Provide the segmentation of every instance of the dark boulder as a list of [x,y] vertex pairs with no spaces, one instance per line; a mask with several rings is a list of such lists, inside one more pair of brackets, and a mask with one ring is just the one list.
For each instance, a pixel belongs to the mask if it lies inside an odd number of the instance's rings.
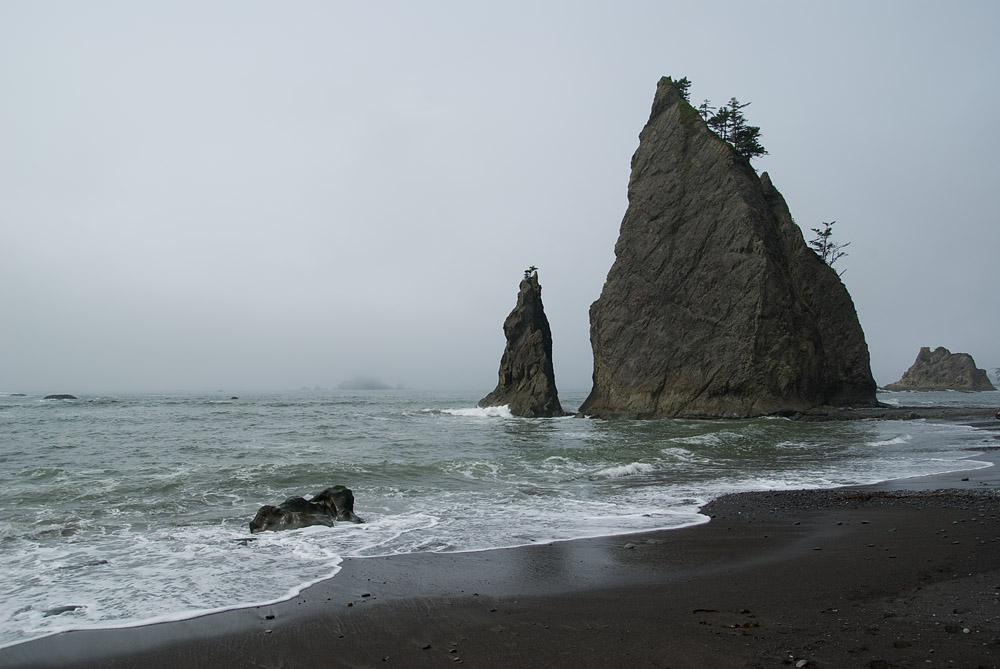
[[939,347],[932,351],[927,347],[922,347],[914,363],[903,375],[899,381],[885,386],[885,390],[898,391],[928,391],[947,390],[970,391],[986,391],[997,390],[990,381],[985,370],[977,368],[974,360],[969,353],[952,353],[944,347]]
[[616,257],[599,298],[591,307],[591,340],[594,356],[593,389],[579,411],[595,417],[745,417],[806,411],[821,406],[872,406],[877,404],[867,345],[851,298],[836,272],[807,246],[784,201],[766,173],[759,177],[746,159],[712,131],[666,76],[659,82],[650,117],[632,161],[627,208],[615,248]]
[[512,415],[526,417],[552,417],[565,415],[558,398],[552,361],[552,339],[549,324],[543,308],[537,272],[532,271],[520,282],[516,305],[503,324],[506,343],[501,359],[497,387],[477,404],[481,407],[501,406],[507,405]]
[[56,616],[75,611],[85,609],[86,607],[82,605],[66,605],[64,606],[58,606],[47,610],[43,613],[43,617],[47,617]]
[[364,522],[354,512],[354,497],[351,490],[341,485],[337,485],[315,494],[310,501],[298,496],[294,496],[287,499],[278,506],[266,505],[261,507],[250,524],[250,533],[256,533],[269,530],[285,530],[317,525],[333,526],[337,521],[347,521],[357,523]]
[[45,399],[68,400],[74,400],[79,399],[75,396],[70,394],[51,394],[53,395],[48,395],[43,398]]

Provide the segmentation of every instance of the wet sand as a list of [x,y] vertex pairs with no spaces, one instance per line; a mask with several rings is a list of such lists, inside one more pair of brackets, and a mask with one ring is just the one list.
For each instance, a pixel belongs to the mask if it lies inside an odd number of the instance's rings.
[[[692,528],[462,554],[425,554],[346,560],[340,574],[283,603],[214,614],[190,620],[128,629],[63,633],[0,650],[0,667],[433,667],[463,665],[478,667],[870,667],[997,667],[1000,657],[1000,466],[985,469],[840,490],[745,493],[723,497],[703,509],[712,521]],[[999,451],[991,450],[973,460],[996,462]]]

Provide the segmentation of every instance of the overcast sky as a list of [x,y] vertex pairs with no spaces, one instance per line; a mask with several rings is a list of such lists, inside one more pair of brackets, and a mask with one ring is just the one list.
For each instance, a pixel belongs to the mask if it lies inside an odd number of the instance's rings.
[[0,392],[52,392],[200,389],[246,390],[330,386],[361,372],[413,387],[492,391],[504,342],[501,324],[513,306],[523,269],[537,264],[553,338],[557,385],[565,391],[590,387],[589,304],[600,295],[625,207],[630,163],[660,75],[691,78],[691,99],[753,101],[746,112],[770,153],[754,164],[770,174],[808,238],[810,228],[835,219],[835,238],[852,243],[840,265],[866,334],[877,382],[897,381],[924,345],[971,353],[980,367],[1000,367],[998,180],[1000,85],[1000,2],[579,2],[179,2],[0,1]]

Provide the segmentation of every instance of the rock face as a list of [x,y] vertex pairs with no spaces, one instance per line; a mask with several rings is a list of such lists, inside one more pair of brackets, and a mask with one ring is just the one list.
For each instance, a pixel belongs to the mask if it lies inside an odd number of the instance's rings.
[[997,390],[989,380],[985,370],[977,368],[971,355],[964,353],[952,353],[944,347],[939,347],[932,351],[927,347],[922,347],[914,363],[903,375],[899,381],[885,386],[886,390],[932,391],[941,390],[980,391]]
[[337,485],[315,494],[310,501],[296,495],[289,498],[276,507],[269,505],[262,506],[250,524],[250,532],[255,533],[270,530],[294,529],[315,525],[333,526],[336,521],[347,521],[357,523],[364,522],[353,512],[354,498],[351,490],[341,485]]
[[556,389],[552,360],[552,341],[550,327],[543,308],[537,272],[533,272],[520,282],[516,305],[505,321],[503,327],[506,339],[506,345],[500,362],[498,386],[478,403],[480,407],[507,405],[513,415],[527,417],[551,417],[564,415]]
[[594,355],[593,389],[579,411],[595,417],[743,417],[804,411],[818,406],[877,405],[868,349],[850,296],[836,273],[807,246],[784,201],[765,172],[759,178],[746,159],[712,132],[666,76],[659,82],[650,117],[633,158],[626,211],[615,248],[616,257],[599,299],[590,307],[591,339]]

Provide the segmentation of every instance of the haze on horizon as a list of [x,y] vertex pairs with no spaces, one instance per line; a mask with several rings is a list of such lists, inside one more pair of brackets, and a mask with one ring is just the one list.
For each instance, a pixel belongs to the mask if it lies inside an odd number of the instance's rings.
[[1000,236],[994,199],[1000,143],[986,112],[999,107],[1000,4],[911,2],[531,3],[473,6],[468,3],[50,2],[0,2],[0,305],[0,392],[74,393],[139,390],[296,389],[366,375],[414,388],[492,390],[504,342],[502,330],[524,268],[537,265],[553,336],[556,380],[561,391],[589,389],[592,364],[587,311],[604,283],[625,209],[629,166],[660,75],[691,78],[691,101],[741,99],[769,154],[753,164],[770,175],[805,233],[829,220],[850,254],[837,264],[856,305],[880,385],[898,380],[923,345],[972,354],[980,368],[1000,367],[995,269]]

